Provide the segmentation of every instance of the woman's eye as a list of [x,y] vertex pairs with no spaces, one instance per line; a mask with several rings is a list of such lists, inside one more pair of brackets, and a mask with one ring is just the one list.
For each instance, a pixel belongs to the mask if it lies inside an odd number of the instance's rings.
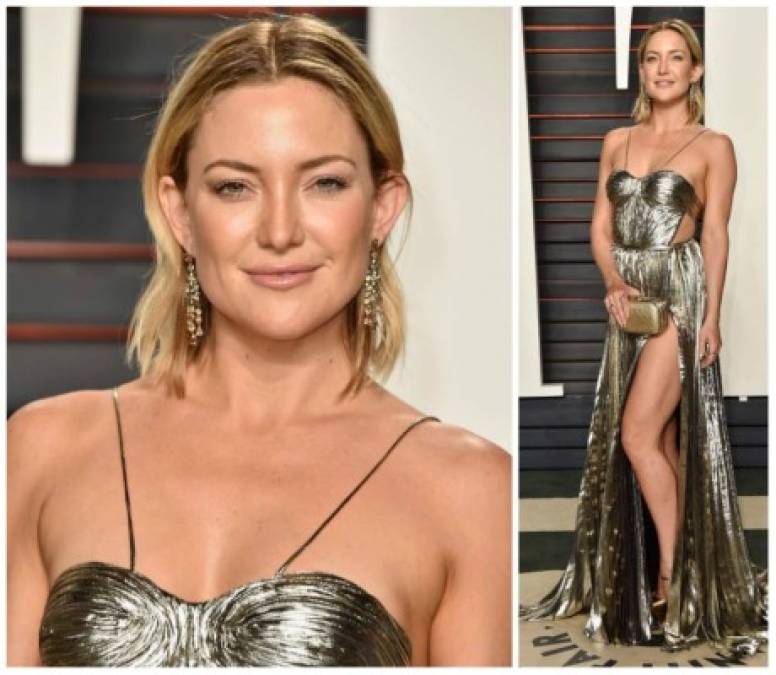
[[215,186],[215,191],[219,196],[228,197],[237,197],[242,195],[245,191],[246,187],[243,183],[236,181],[230,181],[232,180],[219,183]]
[[331,176],[318,178],[315,182],[314,185],[317,190],[324,192],[335,192],[343,189],[347,186],[347,182],[342,178]]

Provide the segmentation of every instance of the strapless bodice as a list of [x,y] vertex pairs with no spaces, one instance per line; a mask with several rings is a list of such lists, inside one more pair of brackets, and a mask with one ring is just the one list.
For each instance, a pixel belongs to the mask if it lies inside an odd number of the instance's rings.
[[188,602],[160,588],[149,578],[127,568],[101,562],[86,562],[67,569],[57,579],[51,589],[40,629],[41,659],[46,666],[335,666],[409,666],[411,642],[399,624],[373,595],[345,578],[322,572],[284,573],[250,582],[204,602]]
[[698,200],[692,183],[675,171],[663,169],[638,177],[623,169],[612,171],[607,181],[606,190],[614,210],[614,243],[619,246],[644,249],[669,246],[674,238],[684,215],[695,210],[698,205]]

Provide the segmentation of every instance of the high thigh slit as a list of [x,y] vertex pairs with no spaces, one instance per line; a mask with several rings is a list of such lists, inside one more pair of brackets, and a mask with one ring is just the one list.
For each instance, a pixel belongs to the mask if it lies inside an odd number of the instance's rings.
[[[721,385],[719,361],[701,369],[698,337],[705,311],[706,298],[703,259],[697,238],[673,243],[683,216],[699,205],[692,184],[673,170],[657,170],[639,178],[622,168],[611,173],[605,187],[614,210],[612,258],[624,282],[646,295],[665,299],[677,330],[680,397],[678,408],[678,516],[662,648],[675,651],[704,639],[742,655],[754,653],[767,638],[767,574],[751,562],[740,517]],[[594,397],[586,457],[579,494],[572,552],[559,581],[537,604],[520,608],[521,619],[565,618],[586,610],[585,634],[601,643],[643,644],[654,642],[654,628],[650,614],[651,590],[655,580],[653,541],[639,486],[621,442],[622,414],[636,366],[649,337],[626,332],[610,317]]]
[[672,569],[677,525],[678,483],[678,462],[669,457],[665,445],[668,431],[680,405],[681,395],[678,331],[673,320],[669,320],[668,324],[661,334],[646,339],[633,368],[633,373],[624,397],[620,435],[622,446],[637,480],[643,498],[646,521],[650,521],[645,526],[645,545],[651,598],[665,598],[667,589],[662,580]]

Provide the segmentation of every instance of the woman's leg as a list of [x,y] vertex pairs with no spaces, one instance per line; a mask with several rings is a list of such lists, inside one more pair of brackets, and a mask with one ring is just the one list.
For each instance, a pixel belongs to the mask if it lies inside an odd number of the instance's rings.
[[681,396],[681,388],[678,364],[678,332],[672,320],[660,335],[650,338],[642,349],[625,405],[621,427],[621,439],[656,527],[660,551],[660,567],[657,597],[665,597],[668,584],[662,577],[670,576],[672,566],[677,523],[677,489],[678,453],[676,447],[675,412]]
[[[678,429],[678,409],[671,417],[665,427],[662,437],[662,450],[673,471],[676,484],[676,517],[678,521],[679,487],[679,452]],[[657,595],[662,598],[667,595],[668,581],[659,578],[658,582]],[[676,521],[674,527],[679,527]]]
[[678,505],[679,491],[679,452],[678,429],[678,409],[672,416],[667,424],[666,424],[662,438],[662,449],[663,453],[670,464],[675,475],[677,491],[677,503]]
[[678,432],[678,410],[671,417],[665,427],[661,441],[661,446],[663,453],[671,466],[677,480],[679,475],[679,452],[677,432]]

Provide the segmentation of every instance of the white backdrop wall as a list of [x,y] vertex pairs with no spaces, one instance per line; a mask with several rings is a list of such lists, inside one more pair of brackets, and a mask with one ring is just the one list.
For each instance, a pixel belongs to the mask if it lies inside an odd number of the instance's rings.
[[422,410],[466,428],[511,450],[511,64],[511,8],[396,8],[383,7],[369,9],[369,58],[396,107],[406,155],[406,170],[414,189],[415,202],[408,236],[397,267],[405,289],[408,328],[406,356],[386,384],[390,390]]
[[729,226],[730,251],[721,316],[722,347],[720,360],[724,395],[750,396],[767,394],[767,168],[767,126],[768,98],[766,69],[768,64],[767,43],[767,7],[707,7],[705,11],[705,62],[706,126],[729,135],[735,147],[738,176]]
[[518,199],[516,205],[518,217],[517,230],[518,242],[516,260],[519,267],[519,324],[517,332],[518,368],[518,396],[530,397],[563,396],[563,384],[545,384],[542,378],[539,313],[533,202],[533,189],[530,153],[530,135],[528,117],[522,14],[518,12],[516,17],[515,40],[513,49],[516,72],[515,120],[517,137],[516,150],[517,179],[515,188]]

